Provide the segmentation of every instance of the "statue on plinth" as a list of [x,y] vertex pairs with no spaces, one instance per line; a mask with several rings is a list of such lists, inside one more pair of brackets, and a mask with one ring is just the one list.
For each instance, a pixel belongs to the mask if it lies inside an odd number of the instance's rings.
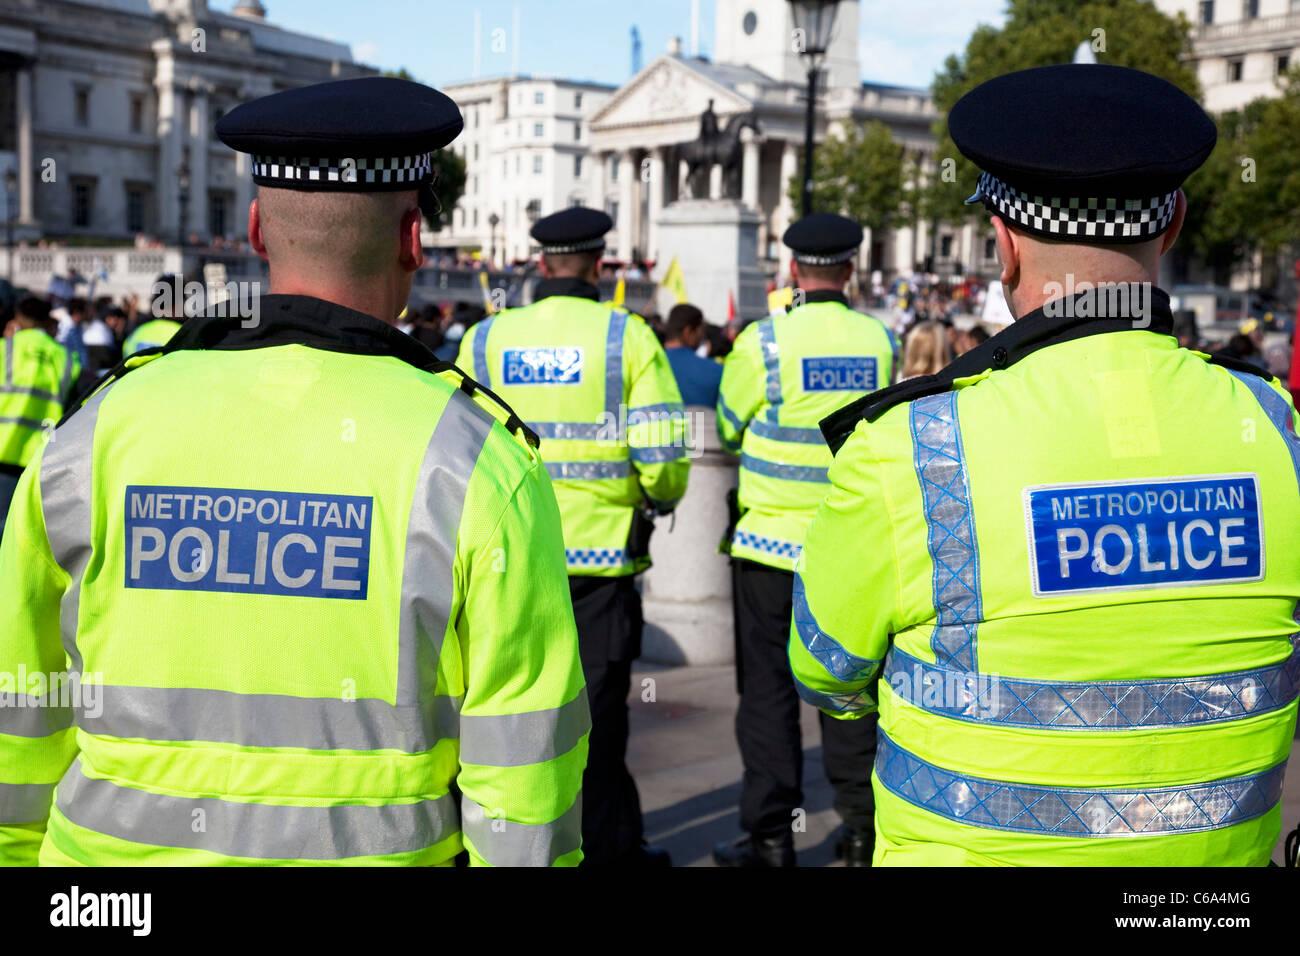
[[673,152],[674,169],[685,159],[687,165],[687,190],[691,198],[709,198],[710,178],[713,165],[721,165],[723,174],[723,198],[740,199],[742,191],[742,159],[743,153],[741,131],[747,128],[757,134],[761,132],[755,112],[731,115],[720,129],[717,116],[713,109],[713,100],[709,100],[708,105],[700,117],[700,133],[697,141],[675,145]]

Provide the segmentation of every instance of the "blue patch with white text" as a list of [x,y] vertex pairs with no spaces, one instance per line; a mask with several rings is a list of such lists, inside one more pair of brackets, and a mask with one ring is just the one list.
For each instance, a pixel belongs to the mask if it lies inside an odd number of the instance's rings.
[[802,359],[803,387],[805,391],[848,391],[871,392],[877,389],[877,365],[875,357],[842,356],[838,357],[810,357]]
[[530,348],[508,349],[504,351],[502,380],[507,385],[568,385],[581,383],[584,360],[584,349],[580,347],[540,347]]
[[1257,475],[1233,474],[1036,486],[1023,489],[1033,593],[1041,597],[1055,594],[1205,585],[1263,580],[1264,568],[1264,536]]
[[374,516],[372,497],[176,486],[127,486],[124,503],[126,564],[124,585],[129,588],[229,592],[364,600],[367,594],[371,529]]

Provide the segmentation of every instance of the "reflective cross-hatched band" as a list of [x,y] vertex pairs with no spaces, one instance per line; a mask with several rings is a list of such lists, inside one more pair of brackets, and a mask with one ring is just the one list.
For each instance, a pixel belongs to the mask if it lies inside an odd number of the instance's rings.
[[472,352],[474,363],[474,379],[486,387],[491,387],[491,377],[486,353],[488,339],[495,317],[491,316],[479,323],[478,327],[471,330],[474,337]]
[[548,474],[552,479],[585,480],[620,479],[629,477],[631,473],[631,466],[628,459],[617,461],[581,462],[547,462],[545,466]]
[[1162,233],[1172,221],[1176,205],[1177,191],[1160,195],[1135,198],[1058,197],[1035,195],[1013,187],[987,172],[983,172],[978,180],[977,191],[967,202],[982,202],[1014,224],[1038,235],[1131,241],[1152,238]]
[[608,425],[601,423],[571,422],[527,422],[528,426],[542,439],[595,441],[605,439],[612,441],[616,439]]
[[772,319],[765,319],[756,324],[766,373],[766,399],[769,405],[768,414],[770,420],[776,421],[777,407],[781,404],[782,395],[778,348],[775,336],[774,323]]
[[620,406],[623,401],[623,392],[624,380],[622,364],[624,336],[627,318],[626,314],[614,309],[610,315],[606,346],[605,409],[607,417],[612,420],[617,420]]
[[808,428],[781,426],[762,420],[757,420],[751,424],[750,431],[757,436],[772,440],[794,443],[818,445],[825,445],[825,439],[819,428]]
[[228,856],[278,860],[334,860],[415,852],[433,846],[458,832],[458,814],[455,799],[450,793],[433,799],[378,805],[345,804],[330,806],[312,806],[254,803],[211,797],[186,797],[150,792],[85,775],[79,758],[57,788],[56,807],[71,823],[89,830],[138,844],[212,852]]
[[633,425],[684,416],[686,406],[682,403],[656,403],[650,405],[640,406],[630,409],[628,416],[629,425]]
[[395,702],[399,707],[431,703],[438,662],[453,603],[453,569],[459,525],[467,491],[477,460],[495,419],[459,389],[452,393],[427,445],[414,492],[406,535],[398,635],[398,667]]
[[869,692],[874,685],[870,683],[857,692],[829,694],[810,688],[796,677],[794,681],[796,690],[800,698],[820,710],[850,713],[873,710],[876,703]]
[[687,458],[687,450],[683,445],[677,444],[676,445],[645,447],[629,447],[629,456],[631,461],[640,464],[650,464],[670,462]]
[[1041,786],[976,778],[936,767],[902,748],[883,731],[879,731],[875,771],[880,784],[907,802],[945,818],[972,826],[1058,836],[1107,837],[1182,833],[1219,829],[1257,818],[1276,806],[1281,796],[1285,762],[1260,773],[1193,784],[1147,789],[1126,788],[1080,789]]
[[978,547],[965,458],[957,412],[957,392],[948,392],[921,398],[911,404],[911,430],[913,438],[915,468],[922,494],[928,533],[928,547],[934,565],[933,600],[937,621],[931,640],[937,662],[969,670],[975,670],[977,629],[982,613]]
[[462,802],[462,821],[464,837],[488,864],[499,867],[532,867],[551,866],[559,858],[578,849],[581,844],[581,813],[582,797],[580,792],[571,807],[553,821],[540,824],[526,824],[506,819],[498,813],[489,814],[478,804],[466,797]]
[[251,169],[254,181],[260,185],[281,185],[287,182],[319,184],[323,186],[336,185],[341,189],[351,184],[417,184],[432,176],[432,153],[426,152],[411,155],[391,157],[315,158],[263,156],[252,156]]
[[803,578],[796,571],[793,586],[793,611],[792,616],[796,632],[807,651],[820,662],[827,672],[840,683],[851,683],[870,678],[880,664],[879,660],[863,658],[851,653],[838,641],[820,627],[808,603]]
[[717,408],[718,412],[731,426],[738,433],[745,430],[745,424],[741,421],[739,417],[726,403],[725,399],[720,396],[718,401]]
[[43,513],[50,550],[55,561],[68,575],[70,579],[60,604],[60,627],[63,646],[73,673],[82,672],[82,659],[76,643],[82,582],[92,553],[90,534],[91,527],[92,451],[98,414],[105,397],[113,391],[111,387],[100,390],[92,397],[56,431],[56,439],[46,445],[39,476]]
[[43,823],[48,819],[50,808],[53,802],[55,784],[10,784],[0,783],[0,824],[14,824]]
[[566,550],[566,564],[570,567],[621,567],[631,563],[631,559],[626,549],[588,549],[572,548]]
[[586,692],[582,689],[572,700],[558,708],[499,716],[461,716],[460,760],[462,764],[501,767],[518,767],[544,763],[571,751],[591,728],[590,716]]
[[396,706],[379,699],[306,698],[269,694],[238,694],[221,690],[190,688],[161,688],[100,685],[93,688],[97,698],[94,717],[83,708],[76,713],[76,726],[95,736],[158,741],[227,743],[241,746],[362,751],[389,750],[406,753],[422,753],[433,749],[439,741],[458,736],[460,698],[424,692],[419,706]]
[[1040,728],[1075,730],[1106,730],[1216,723],[1280,710],[1295,701],[1300,690],[1300,650],[1294,647],[1290,656],[1281,664],[1244,671],[1195,677],[1103,682],[1041,682],[976,673],[924,662],[893,647],[886,660],[884,678],[895,694],[915,707],[958,720]]
[[756,474],[793,481],[815,482],[828,483],[828,468],[794,465],[762,459],[746,453],[741,455],[741,467]]
[[1267,380],[1252,374],[1228,370],[1248,388],[1259,403],[1263,411],[1280,435],[1292,461],[1298,484],[1300,484],[1300,439],[1295,430],[1293,415],[1290,403],[1269,384]]
[[744,531],[737,531],[733,538],[733,545],[790,558],[792,560],[797,559],[801,551],[801,544],[767,537]]

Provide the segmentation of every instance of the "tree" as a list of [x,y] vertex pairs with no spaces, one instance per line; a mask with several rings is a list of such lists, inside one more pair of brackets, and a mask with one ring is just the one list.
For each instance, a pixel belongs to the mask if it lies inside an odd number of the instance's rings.
[[[905,213],[905,187],[903,149],[894,139],[888,127],[879,121],[872,121],[864,125],[845,123],[842,136],[829,136],[814,152],[813,188],[813,206],[815,210],[839,213],[876,232],[889,228]],[[787,188],[790,201],[797,209],[802,201],[802,174],[791,178]]]
[[[932,177],[925,191],[922,216],[961,224],[972,216],[972,208],[963,201],[974,193],[979,172],[954,147],[947,131],[947,113],[962,95],[986,80],[1012,71],[1046,65],[1070,63],[1080,42],[1089,41],[1098,62],[1135,68],[1162,77],[1199,99],[1199,86],[1192,66],[1179,58],[1190,51],[1189,24],[1183,13],[1172,19],[1145,0],[1009,0],[1007,21],[1000,29],[983,24],[975,29],[963,54],[949,56],[931,86],[932,97],[939,115],[935,127],[940,175]],[[1076,135],[1086,135],[1086,118],[1078,118]],[[944,176],[944,160],[954,161]]]
[[[467,165],[465,159],[449,147],[434,151],[432,158],[432,166],[435,177],[433,186],[441,205],[441,212],[435,217],[425,217],[430,229],[435,232],[451,225],[453,212],[464,194],[467,180]],[[415,78],[403,67],[396,71],[387,71],[382,75],[411,81]]]

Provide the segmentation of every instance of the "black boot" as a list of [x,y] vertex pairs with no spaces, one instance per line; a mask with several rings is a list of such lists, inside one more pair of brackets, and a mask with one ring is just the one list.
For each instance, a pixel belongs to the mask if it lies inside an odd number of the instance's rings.
[[724,867],[795,867],[796,863],[792,834],[788,833],[779,836],[763,838],[746,834],[731,843],[722,843],[715,846],[713,854],[716,865]]
[[860,831],[844,828],[836,844],[836,857],[843,861],[846,867],[871,867],[874,849],[874,831]]

